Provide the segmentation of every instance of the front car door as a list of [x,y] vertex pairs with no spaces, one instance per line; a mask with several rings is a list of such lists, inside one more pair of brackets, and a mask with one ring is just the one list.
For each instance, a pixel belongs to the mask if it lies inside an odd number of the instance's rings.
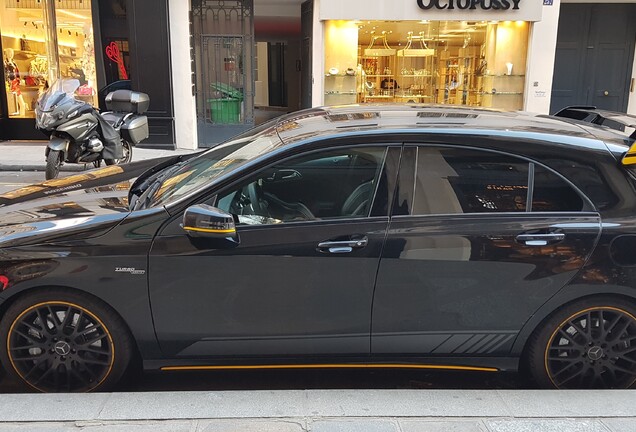
[[568,282],[582,266],[593,249],[600,232],[600,217],[586,198],[557,173],[539,164],[507,154],[479,149],[434,145],[405,147],[400,170],[399,190],[380,265],[373,309],[372,352],[379,355],[398,353],[428,356],[506,356],[518,332],[533,313]]
[[149,257],[150,295],[156,332],[164,354],[177,359],[216,356],[288,356],[332,354],[370,355],[370,321],[373,290],[382,247],[388,223],[389,192],[395,184],[401,147],[383,144],[324,150],[280,161],[235,182],[217,193],[207,203],[236,215],[240,244],[234,248],[215,248],[214,243],[188,237],[180,228],[177,216],[156,238]]

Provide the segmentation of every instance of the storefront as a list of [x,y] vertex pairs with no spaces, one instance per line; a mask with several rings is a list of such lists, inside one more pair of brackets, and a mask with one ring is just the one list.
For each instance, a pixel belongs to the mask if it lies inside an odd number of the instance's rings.
[[[57,76],[79,78],[82,87],[78,91],[78,96],[90,103],[96,103],[96,74],[91,0],[51,2],[48,10],[44,1],[32,0],[0,0],[0,29],[4,67],[3,116],[9,119],[33,119],[35,115],[34,110],[38,95]],[[55,22],[54,26],[48,23]]]
[[[331,105],[353,103],[408,102],[487,107],[506,109],[525,109],[528,90],[529,56],[533,41],[533,25],[541,20],[544,6],[537,0],[412,0],[390,3],[380,0],[351,0],[345,4],[337,0],[314,0],[312,43],[314,47],[312,105]],[[532,86],[537,87],[541,84],[533,81]]]
[[150,95],[151,105],[149,113],[150,137],[144,144],[161,147],[174,148],[174,124],[172,102],[167,0],[0,0],[0,43],[2,50],[4,87],[0,94],[0,140],[45,139],[44,135],[35,129],[35,104],[40,93],[57,78],[77,78],[81,85],[75,94],[76,98],[97,106],[104,101],[99,91],[112,84],[116,87],[142,91]]

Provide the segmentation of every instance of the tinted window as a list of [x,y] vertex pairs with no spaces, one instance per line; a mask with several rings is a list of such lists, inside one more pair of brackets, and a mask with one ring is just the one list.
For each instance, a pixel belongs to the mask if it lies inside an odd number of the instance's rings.
[[417,155],[416,170],[417,168],[413,214],[442,214],[496,212],[526,212],[529,163],[519,159],[491,152],[459,149],[419,147]]
[[556,174],[540,166],[535,165],[534,170],[534,182],[532,206],[532,211],[581,211],[584,206],[584,202],[578,193],[563,179]]
[[[514,157],[486,151],[444,148],[420,147],[417,153],[415,195],[412,214],[445,214],[491,212],[520,212],[527,211],[528,178],[534,178],[532,197],[532,211],[580,211],[584,209],[585,204],[578,192],[565,180],[557,174],[543,167]],[[532,176],[528,176],[532,169]]]
[[287,222],[337,218],[358,218],[368,216],[371,208],[373,197],[382,169],[386,148],[382,147],[372,147],[326,151],[292,159],[265,169],[239,186],[219,196],[217,207],[239,216],[239,222],[246,224],[271,224]]

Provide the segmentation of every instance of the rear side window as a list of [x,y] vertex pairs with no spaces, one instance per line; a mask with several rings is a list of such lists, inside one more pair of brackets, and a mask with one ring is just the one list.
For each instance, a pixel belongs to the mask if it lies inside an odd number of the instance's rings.
[[488,151],[447,148],[418,147],[416,161],[416,176],[411,214],[415,215],[547,211],[581,211],[584,206],[583,198],[564,180],[556,174],[542,167],[519,158]]
[[563,179],[556,174],[541,166],[534,165],[534,184],[532,196],[532,211],[543,211],[547,212],[554,211],[581,211],[584,206],[584,202],[578,193]]

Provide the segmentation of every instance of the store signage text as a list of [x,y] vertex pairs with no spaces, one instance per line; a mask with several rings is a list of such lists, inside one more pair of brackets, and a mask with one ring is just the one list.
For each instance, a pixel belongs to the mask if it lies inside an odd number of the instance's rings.
[[451,10],[456,9],[467,10],[465,9],[473,10],[477,9],[488,10],[518,10],[521,0],[417,0],[418,7],[425,10],[433,9],[433,8],[442,10],[446,9]]

